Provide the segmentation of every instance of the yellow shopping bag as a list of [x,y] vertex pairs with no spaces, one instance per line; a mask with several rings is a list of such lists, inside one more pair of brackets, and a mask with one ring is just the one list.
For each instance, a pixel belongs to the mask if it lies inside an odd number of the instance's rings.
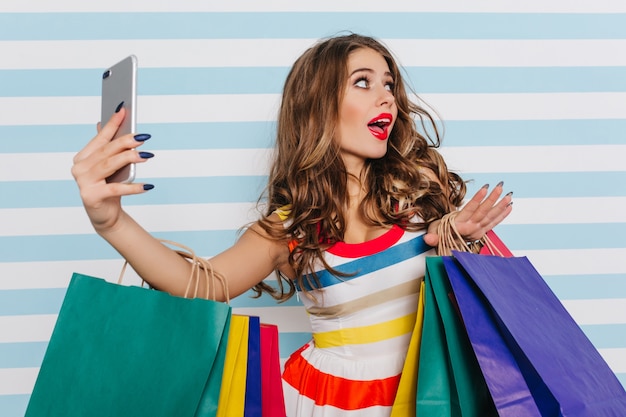
[[229,336],[226,351],[222,381],[217,413],[217,417],[244,417],[247,372],[248,354],[249,322],[249,316],[232,314],[231,318]]
[[412,417],[416,416],[416,402],[417,380],[420,348],[424,315],[424,282],[422,282],[420,288],[420,292],[415,326],[409,346],[398,389],[390,417]]

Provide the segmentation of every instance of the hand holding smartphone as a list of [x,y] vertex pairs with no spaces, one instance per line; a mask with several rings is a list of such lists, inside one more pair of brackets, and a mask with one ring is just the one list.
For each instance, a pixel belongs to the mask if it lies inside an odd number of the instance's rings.
[[[101,124],[107,123],[122,101],[126,112],[124,120],[120,126],[113,139],[114,140],[118,137],[136,131],[137,73],[137,59],[134,55],[130,55],[104,71],[102,77],[101,114]],[[106,179],[107,182],[131,183],[135,177],[135,164],[130,164],[123,167]]]

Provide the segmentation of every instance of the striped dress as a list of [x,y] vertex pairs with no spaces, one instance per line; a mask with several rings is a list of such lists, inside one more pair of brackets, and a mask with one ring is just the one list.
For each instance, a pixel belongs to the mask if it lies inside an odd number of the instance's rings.
[[318,303],[303,295],[299,296],[306,307],[312,325],[313,339],[293,354],[285,364],[283,379],[287,417],[333,417],[346,416],[389,417],[415,321],[420,284],[424,278],[425,256],[435,254],[423,241],[423,232],[408,232],[395,225],[389,231],[377,238],[361,244],[338,243],[324,253],[328,264],[340,271],[357,274],[347,277],[337,278],[321,268],[318,274],[323,288],[310,291]]

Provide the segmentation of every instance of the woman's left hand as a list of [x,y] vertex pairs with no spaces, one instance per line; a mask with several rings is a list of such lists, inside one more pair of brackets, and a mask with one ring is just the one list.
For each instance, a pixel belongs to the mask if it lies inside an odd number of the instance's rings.
[[[486,233],[497,225],[511,213],[512,209],[512,192],[508,193],[501,199],[499,199],[503,191],[503,183],[501,182],[488,194],[488,185],[483,186],[472,198],[458,213],[454,219],[456,228],[463,238],[469,242],[481,239]],[[424,242],[431,246],[436,247],[439,242],[439,237],[437,233],[437,228],[440,222],[439,220],[430,224],[427,232],[424,236]]]

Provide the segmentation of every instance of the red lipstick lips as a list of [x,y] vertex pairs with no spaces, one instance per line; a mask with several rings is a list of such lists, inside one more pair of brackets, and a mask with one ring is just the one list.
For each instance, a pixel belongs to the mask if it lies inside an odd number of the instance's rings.
[[368,128],[374,137],[380,140],[387,140],[389,133],[389,127],[394,117],[389,113],[383,113],[372,119],[368,124]]

